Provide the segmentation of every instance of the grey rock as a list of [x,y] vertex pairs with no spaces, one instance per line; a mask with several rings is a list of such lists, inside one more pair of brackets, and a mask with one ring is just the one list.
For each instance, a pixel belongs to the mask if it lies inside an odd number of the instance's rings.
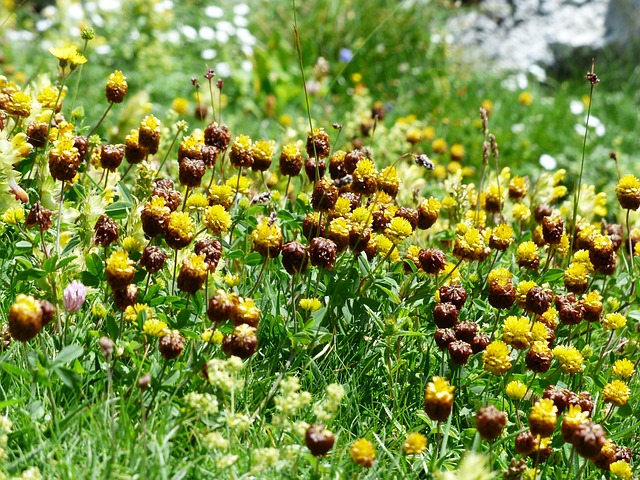
[[477,62],[479,58],[488,60],[496,67],[504,69],[526,71],[533,65],[559,70],[584,63],[604,49],[614,49],[617,54],[623,49],[629,49],[640,45],[640,0],[482,0],[476,8],[460,14],[449,20],[445,29],[453,34],[453,45],[458,47],[463,57]]

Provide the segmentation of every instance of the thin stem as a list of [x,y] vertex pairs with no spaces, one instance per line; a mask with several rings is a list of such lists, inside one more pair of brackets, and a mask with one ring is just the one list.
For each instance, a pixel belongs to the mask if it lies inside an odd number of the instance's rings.
[[[580,197],[580,191],[582,182],[584,167],[586,153],[586,149],[590,116],[594,87],[595,83],[591,82],[590,87],[589,102],[585,126],[585,131],[583,140],[583,144],[581,160],[580,171],[577,185],[574,192],[574,196],[572,220],[570,241],[569,244],[570,248],[567,260],[570,264],[573,253],[573,247],[575,239],[577,213]],[[591,75],[593,73],[595,61],[592,61]]]
[[59,203],[58,208],[57,231],[57,251],[59,255],[61,248],[60,236],[61,228],[61,221],[63,205],[64,193],[65,181],[63,180],[61,185],[61,189]]
[[170,153],[179,135],[183,130],[182,128],[178,128],[176,133],[160,164],[158,168],[155,172],[153,176],[153,180],[157,177],[160,172]]
[[110,102],[109,105],[104,113],[98,122],[89,133],[86,138],[91,137],[91,136],[97,129],[101,124],[102,122],[106,117],[108,113],[114,104],[113,102]]

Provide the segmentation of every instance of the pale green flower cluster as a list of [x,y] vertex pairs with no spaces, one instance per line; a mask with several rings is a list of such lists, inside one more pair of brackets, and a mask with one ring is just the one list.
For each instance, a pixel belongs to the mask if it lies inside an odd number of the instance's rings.
[[341,402],[345,395],[345,390],[341,385],[333,383],[326,387],[326,399],[314,408],[314,412],[319,422],[325,424],[333,419],[339,407]]
[[224,391],[229,392],[235,391],[242,388],[244,383],[243,379],[238,376],[243,367],[241,358],[232,356],[225,360],[215,358],[207,362],[207,379],[212,386],[219,388]]
[[188,404],[190,408],[199,412],[203,414],[214,414],[218,412],[218,402],[216,398],[207,393],[203,394],[196,392],[191,392],[184,396],[184,401]]

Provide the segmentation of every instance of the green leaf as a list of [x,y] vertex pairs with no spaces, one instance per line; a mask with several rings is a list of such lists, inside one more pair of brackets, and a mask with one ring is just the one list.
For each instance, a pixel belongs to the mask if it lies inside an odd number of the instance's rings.
[[543,274],[541,278],[537,280],[537,284],[542,284],[546,282],[552,283],[563,279],[564,273],[563,269],[550,269]]
[[86,259],[85,258],[87,271],[97,278],[101,277],[104,269],[104,262],[96,253],[92,253],[88,255],[87,254]]
[[81,239],[80,237],[76,235],[68,241],[60,255],[61,258],[63,258],[74,249],[81,243]]
[[53,360],[52,364],[61,364],[70,362],[81,356],[85,349],[81,346],[76,344],[72,344],[67,346],[62,349],[54,360]]
[[77,389],[79,385],[79,379],[77,375],[73,370],[60,367],[52,368],[53,373],[68,387],[72,389]]
[[31,268],[26,270],[19,272],[15,275],[15,280],[26,280],[24,281],[36,280],[45,277],[48,273],[39,268]]
[[58,255],[53,255],[53,256],[45,260],[42,265],[43,270],[47,272],[47,273],[51,273],[55,271],[56,269],[56,264],[58,259]]
[[118,185],[118,191],[123,201],[130,204],[133,204],[133,198],[129,189],[124,183],[120,181],[117,185]]
[[15,365],[5,362],[0,362],[0,366],[3,370],[12,375],[21,377],[26,378],[31,378],[31,375],[26,371],[20,368]]
[[27,241],[23,240],[22,241],[18,241],[15,246],[16,251],[19,253],[26,253],[31,252],[33,247],[31,243]]
[[133,205],[129,202],[118,201],[108,206],[105,210],[105,214],[106,214],[113,219],[125,219],[128,215],[128,211]]
[[262,255],[261,255],[257,252],[252,252],[252,253],[248,255],[245,259],[245,264],[251,266],[261,265],[264,261]]
[[77,258],[78,257],[74,255],[72,256],[68,256],[58,261],[56,265],[56,270],[59,270],[63,268]]

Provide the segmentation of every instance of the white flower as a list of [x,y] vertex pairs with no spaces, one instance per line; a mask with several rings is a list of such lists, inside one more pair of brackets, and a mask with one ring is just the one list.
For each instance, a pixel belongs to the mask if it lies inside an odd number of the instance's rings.
[[579,115],[583,113],[584,109],[584,103],[578,100],[572,100],[570,103],[570,109],[571,113],[575,115]]
[[539,162],[541,166],[545,169],[549,171],[556,169],[557,165],[557,162],[555,158],[548,154],[542,154],[540,157]]

